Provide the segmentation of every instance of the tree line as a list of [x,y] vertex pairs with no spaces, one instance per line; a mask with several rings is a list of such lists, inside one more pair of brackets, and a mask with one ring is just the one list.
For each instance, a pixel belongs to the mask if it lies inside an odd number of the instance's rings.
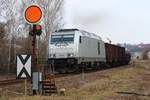
[[7,73],[5,72],[11,73],[16,71],[16,54],[21,53],[28,53],[32,54],[32,38],[33,37],[29,36],[29,30],[31,26],[31,25],[25,22],[23,14],[24,10],[28,5],[33,4],[38,4],[41,8],[43,12],[43,17],[40,23],[41,26],[42,24],[42,34],[41,36],[37,38],[38,42],[38,57],[42,59],[42,58],[45,59],[48,57],[48,38],[51,33],[56,30],[59,29],[63,26],[63,8],[64,0],[0,0],[0,66],[0,73]]

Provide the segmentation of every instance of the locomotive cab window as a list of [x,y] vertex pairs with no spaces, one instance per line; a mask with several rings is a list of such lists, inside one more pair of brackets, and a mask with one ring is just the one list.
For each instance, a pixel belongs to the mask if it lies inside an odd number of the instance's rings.
[[98,42],[97,45],[98,51],[98,55],[100,55],[100,42]]
[[64,34],[60,35],[52,35],[51,38],[51,44],[56,43],[73,43],[74,41],[74,34]]

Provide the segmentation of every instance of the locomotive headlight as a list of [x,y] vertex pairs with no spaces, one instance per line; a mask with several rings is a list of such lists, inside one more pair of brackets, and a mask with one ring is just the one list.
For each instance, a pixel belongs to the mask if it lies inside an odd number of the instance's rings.
[[72,53],[71,52],[70,57],[73,57],[75,55]]
[[73,57],[75,55],[72,53],[68,53],[68,55],[67,53],[68,57]]

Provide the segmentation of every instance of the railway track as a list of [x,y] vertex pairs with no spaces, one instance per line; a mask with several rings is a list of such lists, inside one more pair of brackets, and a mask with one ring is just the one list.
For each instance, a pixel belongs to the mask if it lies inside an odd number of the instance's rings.
[[[0,86],[3,86],[17,84],[25,82],[24,81],[24,79],[9,79],[7,80],[1,80],[0,82]],[[71,75],[77,75],[75,74],[68,74],[70,75],[66,74],[57,74],[56,73],[55,78],[59,78],[64,77]],[[31,80],[28,80],[29,83]]]
[[[0,82],[0,86],[3,86],[17,84],[25,82],[24,81],[24,79],[8,79],[6,80],[1,80]],[[68,74],[61,74],[63,75],[58,74],[54,76],[57,78],[69,76]],[[31,80],[28,80],[29,83]]]
[[24,80],[22,79],[10,79],[6,80],[0,81],[0,86],[3,86],[16,84],[24,82]]
[[[24,81],[24,79],[7,79],[9,80],[4,80],[0,81],[0,86],[13,85],[14,84],[23,83]],[[69,73],[65,74],[57,74],[59,73],[55,74],[55,78],[60,78],[70,76],[81,74],[83,72],[80,72],[76,73],[71,73],[67,74]],[[94,70],[84,71],[86,73],[90,73],[104,70],[113,69],[115,69],[113,67],[111,68],[106,68],[98,70]],[[28,80],[28,82],[31,82],[31,80]],[[118,67],[122,67],[124,66],[120,66]]]

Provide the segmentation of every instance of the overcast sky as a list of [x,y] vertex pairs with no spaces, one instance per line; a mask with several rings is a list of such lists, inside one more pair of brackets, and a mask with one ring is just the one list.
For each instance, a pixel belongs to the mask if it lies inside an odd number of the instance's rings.
[[65,14],[64,16],[65,20],[65,24],[64,28],[77,28],[91,32],[98,34],[102,37],[102,39],[106,41],[106,37],[111,39],[113,43],[132,43],[132,44],[144,42],[142,43],[150,43],[150,0],[66,0],[65,5]]

